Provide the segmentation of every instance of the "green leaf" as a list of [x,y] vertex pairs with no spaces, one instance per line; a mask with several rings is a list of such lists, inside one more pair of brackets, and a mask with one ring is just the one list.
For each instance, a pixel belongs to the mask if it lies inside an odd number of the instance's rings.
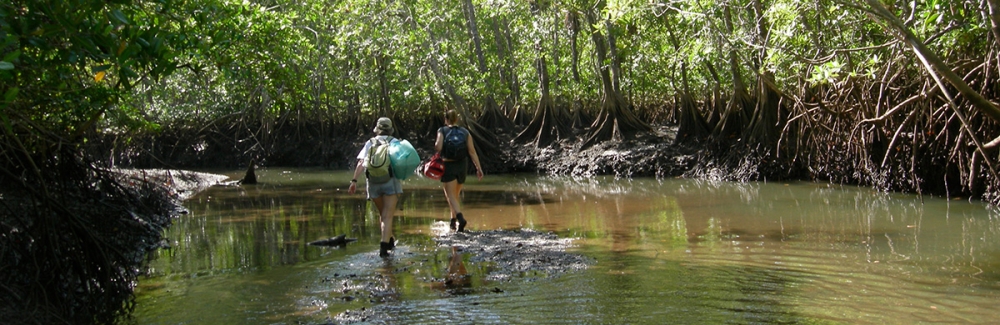
[[135,71],[128,67],[122,67],[124,68],[120,69],[121,73],[125,76],[129,78],[138,78],[139,76]]
[[8,89],[6,93],[4,95],[4,101],[10,103],[8,102],[13,102],[14,99],[17,95],[19,91],[19,87],[13,87],[9,89]]
[[95,73],[107,70],[108,69],[112,66],[110,65],[102,65],[100,66],[99,66],[92,68],[92,73]]
[[12,125],[9,119],[6,114],[2,114],[3,110],[0,110],[0,119],[8,133],[13,133],[12,126]]
[[14,69],[14,65],[12,63],[5,61],[0,61],[0,70],[12,70]]
[[117,9],[116,9],[112,11],[112,14],[113,18],[117,19],[120,23],[125,24],[129,24],[128,20],[124,13]]
[[21,52],[20,50],[16,50],[12,52],[5,55],[2,61],[6,61],[8,62],[13,61],[19,58]]

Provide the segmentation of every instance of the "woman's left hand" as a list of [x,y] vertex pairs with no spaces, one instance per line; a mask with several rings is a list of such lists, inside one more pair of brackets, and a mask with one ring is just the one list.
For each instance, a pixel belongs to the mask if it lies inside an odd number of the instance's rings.
[[476,173],[479,181],[483,180],[482,179],[484,174],[483,173],[481,169],[477,169]]

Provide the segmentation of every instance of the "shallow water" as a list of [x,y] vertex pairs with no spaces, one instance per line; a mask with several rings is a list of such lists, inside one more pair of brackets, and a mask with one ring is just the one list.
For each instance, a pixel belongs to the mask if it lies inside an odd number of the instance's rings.
[[[554,178],[529,175],[488,175],[482,182],[470,177],[464,191],[465,213],[472,231],[528,228],[575,239],[569,251],[595,261],[589,268],[554,274],[526,272],[505,278],[490,277],[496,266],[474,262],[475,249],[452,255],[450,248],[437,246],[433,236],[447,236],[448,209],[437,182],[418,178],[404,181],[405,192],[394,224],[399,246],[390,260],[378,258],[378,222],[361,194],[347,195],[348,171],[258,169],[259,185],[210,188],[185,202],[190,213],[177,218],[166,234],[170,247],[152,254],[147,277],[140,279],[132,322],[139,324],[316,324],[363,320],[367,323],[417,324],[438,323],[501,324],[664,324],[759,324],[786,323],[832,324],[995,323],[1000,313],[995,307],[1000,298],[1000,225],[997,213],[978,202],[875,192],[869,189],[806,183],[765,183],[741,184],[675,179]],[[343,234],[359,240],[341,248],[306,246],[307,242]],[[464,271],[460,277],[448,276],[459,265]]]

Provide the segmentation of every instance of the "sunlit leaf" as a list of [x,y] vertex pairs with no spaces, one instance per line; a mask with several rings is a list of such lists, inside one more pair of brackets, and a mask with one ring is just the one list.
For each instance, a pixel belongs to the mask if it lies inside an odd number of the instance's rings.
[[103,80],[106,73],[106,71],[99,71],[101,72],[97,72],[94,77],[95,82],[100,82]]

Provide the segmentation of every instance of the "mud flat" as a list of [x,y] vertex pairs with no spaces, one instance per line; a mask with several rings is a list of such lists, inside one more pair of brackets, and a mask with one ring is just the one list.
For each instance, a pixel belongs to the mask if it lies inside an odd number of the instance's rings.
[[[411,273],[425,282],[428,286],[441,288],[445,291],[458,290],[487,293],[504,293],[498,286],[486,285],[471,288],[464,284],[469,276],[465,271],[461,255],[469,255],[467,263],[485,265],[488,273],[483,275],[484,279],[493,283],[515,281],[532,278],[554,278],[566,273],[584,270],[598,262],[594,259],[566,251],[573,246],[574,238],[561,238],[555,234],[527,229],[514,229],[456,233],[444,231],[433,239],[437,246],[426,251],[452,251],[452,257],[447,274],[440,278],[426,276],[427,272],[417,260],[428,260],[419,249],[397,249],[392,258],[394,263],[402,266],[393,268],[392,273]],[[372,273],[366,275],[352,274],[338,274],[331,281],[339,281],[351,294],[338,298],[347,301],[358,299],[369,299],[373,306],[345,311],[330,319],[328,324],[379,323],[393,323],[391,303],[398,301],[399,294],[384,274]]]

